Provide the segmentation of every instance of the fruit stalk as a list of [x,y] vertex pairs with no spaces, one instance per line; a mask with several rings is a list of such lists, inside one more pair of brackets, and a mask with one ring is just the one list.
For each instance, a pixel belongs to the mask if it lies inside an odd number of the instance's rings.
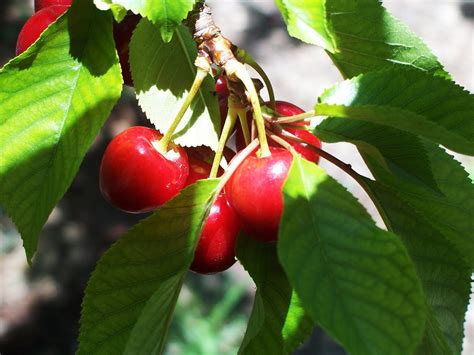
[[310,111],[300,114],[291,116],[281,117],[276,120],[276,122],[281,123],[292,123],[301,122],[316,116],[316,112],[313,110],[314,111]]
[[196,60],[195,64],[197,68],[197,73],[191,88],[174,120],[161,140],[159,144],[158,149],[160,153],[165,154],[168,150],[168,146],[176,129],[178,126],[199,90],[204,80],[210,71],[210,63],[208,58],[202,55],[199,55]]
[[[235,82],[241,81],[244,85],[249,97],[254,111],[254,115],[257,127],[262,157],[269,156],[270,152],[265,133],[265,128],[260,105],[259,96],[252,80],[245,67],[235,56],[232,50],[233,46],[231,42],[221,34],[221,30],[215,23],[212,17],[212,11],[205,3],[199,2],[189,16],[187,20],[187,24],[193,34],[193,38],[198,46],[198,50],[207,54],[214,64],[224,69],[228,80]],[[236,100],[244,104],[248,103],[248,98],[245,92],[240,92],[233,91],[230,95],[234,95]]]
[[221,135],[219,141],[218,146],[213,162],[210,174],[210,178],[214,178],[218,176],[217,175],[220,163],[222,158],[225,145],[235,125],[237,117],[237,113],[234,105],[236,104],[229,95],[228,104],[228,111],[227,115]]

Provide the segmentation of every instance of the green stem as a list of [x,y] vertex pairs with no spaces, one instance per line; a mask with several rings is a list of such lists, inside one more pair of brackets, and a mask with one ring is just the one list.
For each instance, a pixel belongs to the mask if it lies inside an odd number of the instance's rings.
[[245,145],[248,145],[249,144],[251,139],[250,134],[249,126],[248,126],[246,110],[244,109],[238,109],[236,110],[239,118],[243,134],[245,143]]
[[227,115],[221,135],[219,141],[218,146],[213,162],[210,174],[210,178],[216,178],[225,147],[225,145],[235,125],[237,118],[237,114],[232,102],[231,98],[229,97],[228,111]]
[[193,83],[187,96],[175,118],[165,134],[160,141],[158,147],[158,151],[163,154],[168,151],[168,146],[176,129],[181,121],[192,102],[194,98],[198,92],[204,80],[209,72],[199,67],[198,66],[196,76]]
[[239,48],[238,47],[235,51],[236,56],[255,70],[260,76],[263,80],[267,89],[270,103],[270,107],[274,110],[276,110],[275,97],[274,90],[270,80],[268,76],[264,70],[246,50]]
[[316,116],[316,112],[313,110],[311,111],[310,111],[297,115],[282,117],[278,118],[276,121],[279,123],[291,123],[303,121],[309,118],[315,117]]
[[258,136],[261,148],[261,157],[266,157],[271,155],[266,136],[264,120],[262,116],[261,108],[258,94],[255,88],[251,78],[244,65],[239,62],[235,63],[234,73],[236,77],[240,79],[244,85],[249,95],[253,110],[254,118],[257,126]]

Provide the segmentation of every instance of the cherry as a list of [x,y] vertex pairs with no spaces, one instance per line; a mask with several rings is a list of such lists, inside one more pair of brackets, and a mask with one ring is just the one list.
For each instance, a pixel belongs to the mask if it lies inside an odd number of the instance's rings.
[[119,23],[114,23],[113,33],[117,51],[122,69],[122,74],[125,85],[133,86],[133,83],[130,69],[129,56],[129,46],[132,35],[137,25],[141,18],[140,15],[131,14],[127,14],[123,20]]
[[224,99],[227,101],[227,99],[230,93],[227,85],[227,81],[224,75],[221,75],[217,78],[215,86],[218,97],[219,100]]
[[243,230],[253,238],[260,241],[269,242],[276,241],[278,237],[278,229],[283,207],[282,188],[289,171],[293,158],[291,153],[286,149],[270,146],[271,155],[267,157],[258,157],[256,151],[250,154],[238,167],[225,187],[225,191],[231,204],[239,218]]
[[212,206],[209,215],[205,221],[190,269],[195,272],[205,274],[220,272],[225,270],[232,266],[235,262],[235,249],[237,237],[240,230],[240,226],[238,218],[233,209],[229,204],[225,194],[223,191]]
[[105,198],[116,207],[129,213],[141,213],[150,211],[164,204],[179,192],[185,185],[189,172],[188,158],[184,149],[170,142],[168,153],[164,155],[159,152],[156,147],[162,136],[158,131],[149,128],[136,126],[129,128],[115,137],[107,147],[102,160],[100,170],[100,189]]
[[51,24],[67,10],[69,6],[50,6],[39,11],[30,17],[24,25],[20,32],[17,40],[16,49],[16,55],[19,55],[28,49],[40,36],[47,28]]
[[71,6],[73,0],[35,0],[34,4],[35,10],[35,12],[37,12],[44,8],[46,8],[52,6],[60,5],[65,6]]
[[205,179],[209,178],[209,176],[211,169],[211,165],[200,159],[198,159],[188,154],[189,168],[189,174],[185,186],[188,186],[194,183],[198,180]]
[[[234,211],[228,202],[224,192],[222,192],[218,197],[216,201],[211,208],[210,213],[205,222],[198,243],[191,268],[192,271],[205,274],[224,271],[234,264],[235,260],[235,246],[237,237],[240,230],[238,219]],[[208,179],[212,165],[191,156],[189,158],[189,175],[185,186],[190,185],[201,179]]]
[[[292,145],[295,150],[304,158],[309,161],[316,163],[318,163],[320,157],[315,151],[308,147],[308,144],[295,142],[289,139],[283,138]],[[305,112],[304,110],[295,105],[288,102],[282,101],[276,101],[275,104],[277,113],[283,116],[292,116],[301,114]],[[319,139],[310,132],[304,129],[290,128],[285,129],[290,133],[303,140],[319,148],[321,147],[321,143]],[[297,126],[304,126],[307,124],[304,122],[296,122],[291,124]],[[270,144],[277,146],[279,146],[277,142],[271,141]]]

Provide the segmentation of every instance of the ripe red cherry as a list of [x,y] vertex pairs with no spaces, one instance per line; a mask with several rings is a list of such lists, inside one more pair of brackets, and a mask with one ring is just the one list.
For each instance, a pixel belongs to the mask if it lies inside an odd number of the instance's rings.
[[278,237],[278,228],[282,213],[283,205],[282,188],[288,174],[293,158],[291,153],[285,149],[270,146],[271,156],[261,158],[254,152],[245,159],[233,174],[225,189],[229,202],[234,209],[239,218],[242,228],[248,235],[257,240],[268,242],[276,241]]
[[141,213],[150,211],[165,203],[178,193],[185,185],[189,172],[188,158],[184,149],[179,146],[170,143],[168,151],[164,156],[155,148],[162,137],[158,131],[144,127],[133,127],[126,130],[114,138],[108,146],[103,157],[100,169],[100,189],[105,198],[112,204],[122,210],[132,213]]
[[197,182],[195,181],[209,178],[209,176],[211,169],[211,165],[205,162],[204,161],[188,155],[189,167],[189,174],[185,185],[188,186]]
[[[311,162],[318,163],[320,158],[318,154],[313,150],[309,148],[307,144],[302,143],[298,143],[285,138],[302,157]],[[283,101],[276,101],[276,112],[283,116],[289,116],[298,115],[304,113],[304,110],[293,104]],[[290,133],[314,146],[320,148],[321,144],[320,140],[310,132],[304,129],[289,128],[285,129]],[[301,126],[305,126],[307,124],[304,122],[296,122],[291,125]],[[275,142],[271,140],[270,144],[277,146],[280,146]]]
[[221,99],[225,99],[226,102],[230,93],[227,85],[227,81],[224,75],[222,75],[217,78],[215,86],[219,101]]
[[60,5],[64,6],[68,6],[68,7],[72,5],[72,0],[35,0],[35,12],[37,12],[44,8],[46,8],[52,6]]
[[17,39],[16,50],[16,55],[20,54],[27,50],[40,36],[47,28],[51,24],[67,10],[69,6],[52,6],[43,9],[39,11],[30,17],[24,25],[19,34]]
[[129,56],[129,46],[132,35],[137,25],[141,18],[141,16],[133,14],[129,14],[119,23],[114,23],[113,33],[117,51],[122,70],[122,74],[123,78],[125,84],[129,86],[133,86],[133,83],[130,69]]
[[239,220],[233,209],[228,202],[225,194],[223,191],[218,197],[215,203],[212,205],[210,213],[205,222],[203,228],[195,253],[193,262],[190,269],[198,273],[206,274],[220,272],[225,270],[232,266],[235,262],[235,249],[237,237],[240,230]]

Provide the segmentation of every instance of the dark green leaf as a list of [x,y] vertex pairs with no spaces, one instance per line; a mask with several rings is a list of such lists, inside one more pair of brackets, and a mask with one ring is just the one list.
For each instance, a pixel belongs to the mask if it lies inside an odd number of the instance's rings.
[[[163,43],[155,26],[148,21],[142,20],[138,26],[132,38],[130,58],[134,83],[140,105],[152,123],[162,132],[166,132],[186,97],[193,82],[196,72],[194,61],[197,55],[196,46],[185,26],[179,27],[170,43]],[[175,142],[184,146],[191,146],[206,145],[216,150],[220,128],[220,117],[213,79],[208,75],[199,92],[175,133],[174,138]]]
[[[474,187],[461,167],[445,152],[431,143],[421,140],[415,136],[392,129],[368,123],[357,123],[344,119],[335,119],[323,123],[324,128],[320,133],[331,138],[331,142],[344,141],[352,142],[357,146],[377,181],[368,183],[390,228],[401,236],[417,268],[418,275],[422,281],[430,310],[425,337],[419,354],[435,353],[434,349],[441,353],[459,353],[462,344],[464,316],[469,299],[471,263],[464,262],[472,259],[474,228],[472,222]],[[417,171],[431,171],[431,176],[418,174]],[[389,157],[387,165],[379,157]],[[450,351],[441,351],[448,344]],[[404,151],[412,151],[406,155]],[[392,165],[391,161],[399,161]]]
[[283,266],[304,307],[317,322],[330,334],[340,341],[351,354],[409,354],[414,352],[422,337],[426,318],[426,309],[420,282],[413,265],[403,245],[397,236],[377,228],[368,214],[352,195],[315,165],[295,156],[289,176],[284,186],[284,211],[280,228],[278,251]]
[[89,282],[85,295],[82,311],[79,354],[159,354],[162,350],[176,301],[185,275],[192,261],[196,244],[202,229],[203,222],[209,211],[218,180],[205,180],[192,185],[171,201],[134,227],[115,244],[101,259]]
[[99,9],[106,10],[111,9],[116,12],[118,7],[122,7],[135,13],[147,18],[152,22],[158,26],[163,41],[168,42],[172,39],[174,31],[187,16],[189,11],[192,10],[196,0],[94,0],[94,2]]
[[391,15],[382,5],[379,0],[326,0],[327,16],[331,33],[335,39],[337,52],[329,54],[345,77],[352,77],[362,73],[388,67],[402,65],[446,76],[436,57],[432,54],[426,45],[402,23]]
[[326,16],[326,1],[322,0],[275,0],[286,24],[290,35],[307,43],[318,45],[331,52],[335,52],[335,44],[334,39],[328,27]]
[[426,295],[429,312],[425,338],[419,349],[418,354],[460,354],[463,336],[464,316],[469,301],[471,269],[466,264],[456,249],[446,240],[444,236],[425,219],[422,214],[407,204],[396,191],[389,189],[377,182],[367,181],[377,199],[384,209],[386,218],[392,230],[400,235],[415,265]]
[[279,262],[274,244],[266,244],[252,240],[244,235],[240,235],[237,251],[237,257],[252,277],[257,287],[254,304],[246,333],[239,352],[243,354],[289,354],[309,336],[313,328],[313,323],[301,306],[298,297],[293,291]]
[[31,48],[7,64],[0,72],[0,203],[12,218],[21,233],[28,259],[31,259],[36,249],[38,236],[51,211],[70,185],[88,148],[96,136],[121,92],[122,82],[112,34],[112,20],[110,15],[97,10],[90,2],[78,0],[69,12],[49,27]]
[[338,84],[326,91],[320,98],[320,102],[316,106],[316,111],[321,115],[362,120],[390,126],[426,137],[451,149],[462,153],[474,155],[474,97],[451,81],[436,77],[422,71],[410,69],[394,68],[365,74]]

